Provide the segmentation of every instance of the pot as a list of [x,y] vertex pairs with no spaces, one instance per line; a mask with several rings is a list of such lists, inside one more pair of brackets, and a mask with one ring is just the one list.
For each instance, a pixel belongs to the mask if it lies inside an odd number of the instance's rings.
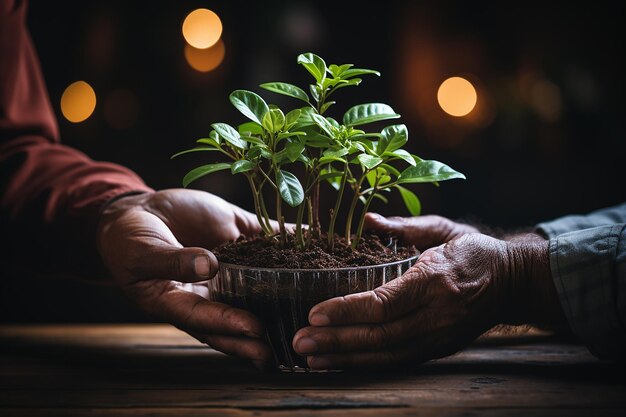
[[293,336],[300,328],[308,326],[308,315],[311,308],[324,300],[353,293],[371,290],[402,275],[417,260],[417,255],[407,259],[379,265],[329,269],[295,269],[259,268],[221,263],[219,274],[208,283],[210,300],[222,302],[249,311],[258,317],[266,326],[266,338],[274,353],[276,364],[280,370],[294,372],[311,370],[307,366],[305,358],[297,354],[292,347]]

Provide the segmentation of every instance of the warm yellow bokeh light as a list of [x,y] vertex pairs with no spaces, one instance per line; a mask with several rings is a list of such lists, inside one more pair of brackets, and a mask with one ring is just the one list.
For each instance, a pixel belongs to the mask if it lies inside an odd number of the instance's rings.
[[220,18],[213,11],[206,9],[196,9],[187,15],[183,23],[182,29],[183,35],[188,44],[197,49],[205,49],[211,47],[220,39],[222,32],[222,24]]
[[200,72],[208,72],[218,67],[223,60],[225,55],[225,47],[224,42],[220,39],[215,45],[207,49],[196,49],[186,43],[184,53],[188,64],[194,69]]
[[472,84],[464,78],[458,77],[452,77],[445,80],[441,85],[437,93],[437,98],[440,106],[445,112],[453,116],[460,117],[468,114],[475,108],[477,101],[477,95],[476,90]]
[[96,96],[92,87],[84,81],[77,81],[67,87],[61,97],[61,110],[65,118],[71,122],[76,123],[86,120],[94,111],[96,104]]

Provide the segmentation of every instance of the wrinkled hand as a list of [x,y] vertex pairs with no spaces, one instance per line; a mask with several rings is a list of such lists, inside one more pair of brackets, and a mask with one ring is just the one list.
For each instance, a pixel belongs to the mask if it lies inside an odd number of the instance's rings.
[[242,234],[250,235],[261,231],[254,215],[213,195],[199,191],[176,189],[121,198],[108,206],[101,218],[98,235],[98,243],[101,256],[116,282],[139,307],[149,314],[171,323],[218,350],[257,361],[267,361],[271,356],[269,349],[261,340],[264,330],[261,323],[251,313],[219,303],[207,301],[208,291],[205,281],[213,277],[219,269],[217,259],[207,248],[213,248],[221,243],[238,238]]
[[429,215],[413,217],[390,217],[386,218],[380,215],[373,213],[367,213],[364,226],[367,229],[390,234],[396,237],[405,244],[414,245],[420,250],[425,250],[432,247],[440,245],[465,234],[478,232],[477,228],[464,224],[455,222],[444,217],[433,215]]
[[522,297],[531,292],[524,279],[529,270],[549,276],[547,243],[540,244],[537,239],[528,245],[502,241],[480,234],[465,234],[442,245],[423,252],[415,265],[401,277],[371,291],[339,297],[320,303],[312,308],[309,315],[310,326],[302,329],[294,336],[293,347],[300,354],[307,356],[309,366],[318,369],[409,364],[416,364],[451,354],[465,347],[477,337],[495,325],[511,318],[510,309],[514,309],[513,297]]

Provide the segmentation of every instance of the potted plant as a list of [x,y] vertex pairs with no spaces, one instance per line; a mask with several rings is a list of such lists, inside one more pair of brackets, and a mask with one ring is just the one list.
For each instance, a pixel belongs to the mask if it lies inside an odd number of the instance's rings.
[[[270,82],[259,85],[265,90],[291,97],[298,106],[286,111],[266,101],[253,91],[237,90],[230,95],[230,102],[249,120],[235,127],[226,123],[212,123],[208,137],[197,139],[197,147],[177,153],[174,157],[191,152],[212,152],[223,156],[225,160],[193,168],[183,179],[183,186],[214,172],[227,170],[245,177],[253,197],[255,213],[262,230],[261,236],[241,238],[214,250],[220,262],[219,276],[209,282],[211,298],[251,311],[264,321],[268,330],[267,338],[275,353],[277,364],[283,368],[293,370],[306,367],[306,362],[292,350],[291,341],[295,331],[308,324],[308,311],[314,305],[328,298],[371,289],[399,276],[410,267],[417,257],[416,249],[399,245],[393,240],[363,233],[365,215],[375,197],[387,202],[386,193],[397,189],[411,215],[419,215],[421,208],[420,200],[404,185],[415,183],[433,183],[465,176],[440,162],[422,159],[402,149],[408,139],[408,130],[404,124],[391,124],[378,131],[367,131],[364,126],[401,117],[389,105],[378,103],[357,104],[345,111],[340,121],[326,115],[336,104],[334,99],[338,90],[359,85],[363,76],[380,75],[376,70],[355,68],[351,64],[329,65],[317,55],[305,52],[296,59],[313,77],[308,93],[295,85],[283,82]],[[335,190],[332,207],[328,213],[320,213],[320,202],[323,183]],[[285,209],[288,205],[295,209],[295,227],[286,227]],[[345,213],[345,228],[340,235],[336,232],[339,213]],[[273,224],[271,218],[277,219],[277,228]]]

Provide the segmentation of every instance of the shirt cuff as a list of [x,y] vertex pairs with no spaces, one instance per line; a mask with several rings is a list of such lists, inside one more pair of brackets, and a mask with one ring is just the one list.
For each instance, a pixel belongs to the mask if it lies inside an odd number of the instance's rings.
[[[549,243],[551,272],[564,312],[573,331],[587,346],[592,353],[600,358],[617,359],[626,350],[626,328],[624,324],[626,302],[624,292],[626,285],[626,248],[625,223],[589,228],[559,235],[551,238]],[[548,224],[541,227],[550,237],[557,233],[560,227]]]

